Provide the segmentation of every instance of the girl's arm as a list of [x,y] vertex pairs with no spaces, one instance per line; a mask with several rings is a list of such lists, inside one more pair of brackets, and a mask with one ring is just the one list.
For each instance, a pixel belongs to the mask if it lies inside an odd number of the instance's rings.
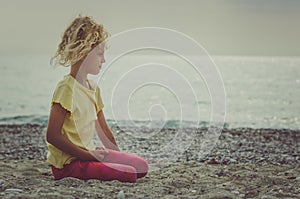
[[102,142],[106,148],[118,151],[120,151],[120,150],[115,140],[114,136],[112,132],[108,126],[107,124],[102,110],[98,113],[97,118],[98,118],[96,122],[96,130],[99,138]]
[[50,115],[48,123],[48,126],[46,134],[46,138],[47,142],[51,144],[62,151],[81,160],[86,161],[97,161],[97,160],[90,152],[83,149],[79,147],[74,144],[61,133],[61,131],[65,117],[68,111],[62,107],[59,103],[54,103],[51,109]]

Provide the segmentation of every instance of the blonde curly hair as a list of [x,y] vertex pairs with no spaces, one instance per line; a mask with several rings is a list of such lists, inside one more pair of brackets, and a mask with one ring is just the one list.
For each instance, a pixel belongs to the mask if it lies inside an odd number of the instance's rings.
[[99,24],[94,21],[92,17],[88,16],[83,16],[79,15],[79,17],[75,18],[65,31],[62,37],[62,41],[59,45],[55,55],[51,58],[50,63],[52,66],[55,60],[55,65],[59,64],[63,66],[67,66],[72,65],[79,61],[83,58],[96,46],[100,44],[106,40],[110,35],[104,28],[102,24]]

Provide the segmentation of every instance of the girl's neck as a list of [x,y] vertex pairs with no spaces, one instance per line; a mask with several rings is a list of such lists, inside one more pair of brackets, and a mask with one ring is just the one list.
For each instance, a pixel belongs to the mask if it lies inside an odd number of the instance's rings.
[[87,74],[80,71],[79,72],[80,64],[82,63],[77,63],[71,66],[70,75],[75,79],[81,84],[86,87],[87,87],[87,82],[88,82],[87,78]]

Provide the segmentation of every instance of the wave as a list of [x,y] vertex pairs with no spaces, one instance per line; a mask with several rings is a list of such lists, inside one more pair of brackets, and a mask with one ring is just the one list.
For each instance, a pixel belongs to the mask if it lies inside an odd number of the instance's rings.
[[[132,120],[134,121],[126,120],[119,120],[117,121],[110,119],[105,120],[107,121],[108,125],[113,126],[111,125],[126,126],[137,126],[144,127],[142,126],[156,128],[160,127],[167,128],[191,127],[197,127],[199,126],[204,127],[208,127],[209,123],[204,121],[200,122],[189,121],[169,120],[163,123],[161,122],[163,121],[150,121]],[[47,125],[48,121],[48,116],[46,115],[22,115],[24,116],[20,116],[6,117],[0,118],[0,124],[32,124]]]
[[[110,126],[141,127],[154,128],[170,128],[174,129],[179,128],[206,128],[210,126],[220,126],[220,124],[213,124],[207,121],[202,121],[198,122],[194,121],[186,121],[174,120],[162,121],[156,120],[152,121],[136,120],[131,121],[129,120],[118,120],[118,121],[111,119],[106,119],[107,124]],[[0,118],[0,124],[10,125],[17,124],[35,124],[42,125],[46,126],[48,122],[48,115],[24,115],[22,116],[4,117]],[[299,130],[299,126],[274,125],[268,124],[264,124],[233,122],[226,122],[223,124],[223,128],[231,129],[238,128],[251,128],[258,129],[262,128],[275,129],[284,129]]]
[[48,116],[44,115],[22,115],[24,116],[20,116],[6,117],[0,118],[0,124],[35,124],[46,125],[48,122]]

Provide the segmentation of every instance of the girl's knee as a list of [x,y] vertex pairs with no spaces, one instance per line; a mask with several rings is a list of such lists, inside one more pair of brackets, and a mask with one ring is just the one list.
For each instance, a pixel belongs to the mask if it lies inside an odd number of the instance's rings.
[[136,168],[135,168],[131,166],[127,165],[125,166],[124,164],[124,172],[127,173],[137,173]]
[[138,173],[137,174],[137,178],[141,178],[147,175],[149,168],[149,167],[148,163],[145,159],[141,158],[140,163],[140,169]]
[[146,160],[140,157],[139,157],[136,163],[137,171],[140,173],[147,173],[149,168],[148,163]]
[[119,180],[123,182],[130,182],[135,183],[137,179],[137,172],[135,168],[131,166],[124,166],[122,173],[123,174],[121,178]]

